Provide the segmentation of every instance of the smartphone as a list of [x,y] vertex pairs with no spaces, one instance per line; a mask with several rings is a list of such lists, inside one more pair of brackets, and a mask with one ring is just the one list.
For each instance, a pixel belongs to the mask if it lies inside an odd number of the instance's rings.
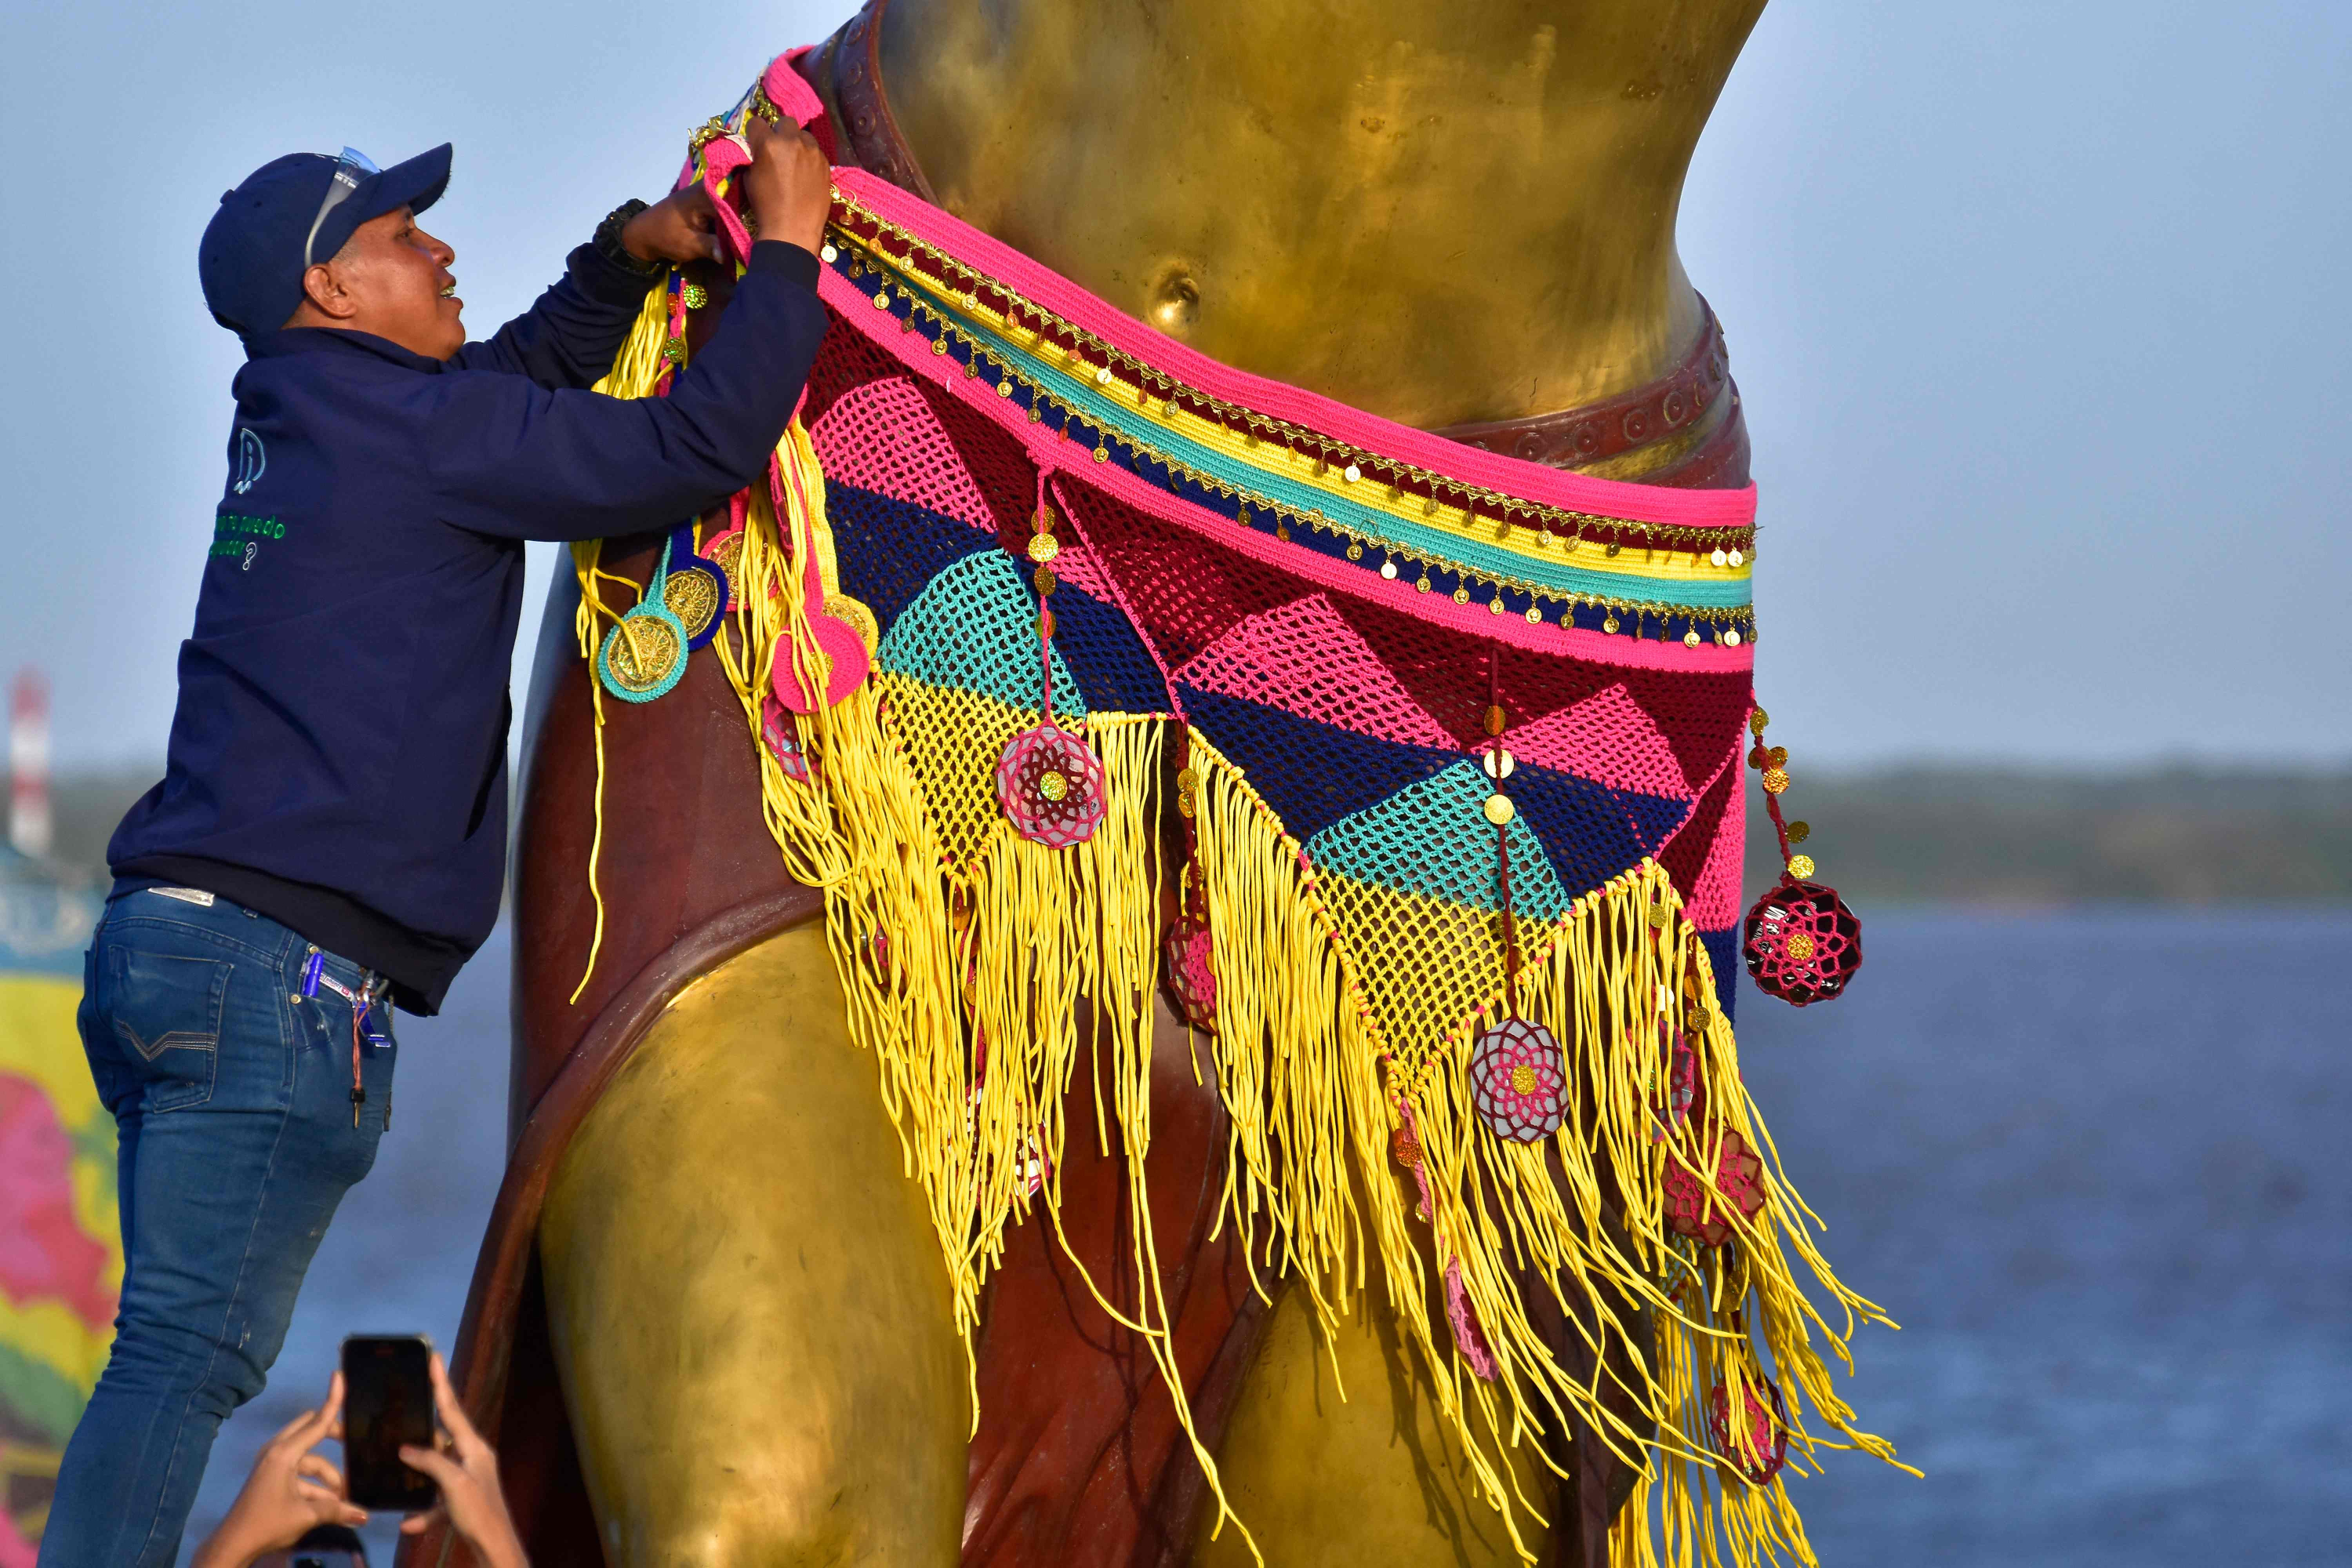
[[344,1378],[344,1467],[349,1500],[369,1510],[420,1510],[434,1506],[438,1490],[430,1478],[404,1464],[398,1453],[403,1445],[431,1448],[436,1439],[435,1404],[429,1369],[431,1342],[423,1335],[353,1336],[343,1341],[341,1362]]

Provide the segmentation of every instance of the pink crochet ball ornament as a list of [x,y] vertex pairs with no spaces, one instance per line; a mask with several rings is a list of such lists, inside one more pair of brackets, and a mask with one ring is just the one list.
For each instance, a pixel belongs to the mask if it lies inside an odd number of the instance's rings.
[[1089,838],[1105,815],[1105,788],[1101,765],[1085,742],[1051,724],[1042,724],[1015,735],[1004,750],[995,773],[996,793],[1005,816],[1024,837],[1054,848],[1066,847]]
[[1565,1076],[1562,1053],[1548,1028],[1517,1018],[1508,1018],[1480,1034],[1471,1055],[1470,1070],[1475,1107],[1490,1131],[1502,1140],[1530,1143],[1558,1130],[1562,1119]]
[[1212,960],[1213,943],[1210,932],[1205,928],[1180,923],[1171,928],[1163,942],[1163,963],[1169,987],[1183,1016],[1195,1029],[1214,1030],[1216,1013],[1216,986]]
[[1762,1384],[1771,1401],[1769,1409],[1751,1383],[1743,1385],[1746,1419],[1745,1449],[1735,1447],[1727,1386],[1719,1381],[1713,1388],[1709,1407],[1709,1426],[1712,1441],[1724,1462],[1753,1485],[1768,1485],[1785,1465],[1788,1449],[1785,1405],[1779,1388],[1768,1378]]
[[810,775],[805,756],[801,748],[791,712],[772,693],[763,698],[761,731],[764,743],[786,777],[798,782],[807,782]]
[[1747,969],[1759,989],[1800,1007],[1839,995],[1862,962],[1859,921],[1830,887],[1806,880],[1786,879],[1753,906],[1745,921],[1743,952]]

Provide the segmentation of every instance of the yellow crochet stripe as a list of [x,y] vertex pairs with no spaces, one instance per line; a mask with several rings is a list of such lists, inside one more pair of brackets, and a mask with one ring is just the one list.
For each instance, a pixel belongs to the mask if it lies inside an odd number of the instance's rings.
[[[1824,1352],[1845,1363],[1857,1323],[1886,1317],[1833,1278],[1745,1089],[1709,963],[1664,870],[1648,860],[1583,898],[1537,940],[1517,985],[1517,1014],[1551,1030],[1570,1080],[1563,1125],[1545,1144],[1507,1144],[1486,1131],[1471,1100],[1468,1035],[1501,1014],[1499,970],[1476,967],[1425,1007],[1384,992],[1342,933],[1434,914],[1404,897],[1316,872],[1239,769],[1193,733],[1194,825],[1213,940],[1219,1016],[1211,1058],[1234,1125],[1223,1205],[1266,1293],[1293,1278],[1329,1332],[1373,1277],[1454,1420],[1479,1485],[1532,1563],[1519,1520],[1541,1515],[1517,1489],[1504,1449],[1573,1420],[1642,1470],[1641,1490],[1612,1529],[1612,1568],[1753,1568],[1781,1554],[1814,1561],[1781,1482],[1751,1486],[1731,1466],[1749,1439],[1736,1421],[1730,1457],[1716,1450],[1707,1408],[1718,1384],[1734,1412],[1768,1374],[1786,1394],[1791,1463],[1849,1446],[1893,1459],[1832,1389]],[[773,660],[791,659],[805,689],[824,689],[824,662],[795,587],[829,551],[821,470],[797,424],[778,448],[810,515],[778,518],[756,486],[739,567],[743,591],[716,648],[761,761],[763,813],[793,876],[822,890],[853,1038],[872,1053],[909,1174],[922,1182],[966,1335],[1010,1227],[1031,1214],[1025,1173],[1044,1159],[1043,1219],[1057,1228],[1067,1097],[1082,1064],[1126,1163],[1141,1300],[1122,1308],[1087,1288],[1150,1347],[1185,1431],[1192,1433],[1147,1204],[1150,1034],[1160,953],[1166,719],[1096,712],[1081,727],[1105,767],[1108,816],[1086,843],[1047,850],[993,820],[989,770],[1018,711],[887,674],[795,723],[810,781],[789,779],[759,737]],[[1731,1244],[1705,1248],[1665,1226],[1667,1172],[1712,1174],[1733,1131],[1765,1163],[1766,1205],[1752,1218],[1730,1212]],[[1556,1356],[1518,1292],[1521,1267],[1555,1281],[1599,1371],[1580,1375]],[[1657,1112],[1656,1042],[1682,1032],[1698,1040],[1699,1111],[1671,1129]],[[1442,1281],[1455,1266],[1497,1369],[1492,1384],[1472,1376],[1445,1322]],[[1391,1140],[1410,1117],[1433,1197],[1424,1214],[1392,1163]],[[599,607],[593,551],[583,553],[584,652]],[[1223,1521],[1231,1518],[1212,1454],[1192,1437]],[[1493,948],[1491,931],[1454,931],[1463,954]],[[1795,1282],[1803,1262],[1834,1325]]]
[[[1533,523],[1540,518],[1586,535],[1581,548],[1543,527],[1497,522],[1492,500],[1483,514],[1446,498],[1442,481],[1427,498],[1381,481],[1325,438],[1259,417],[1135,363],[1075,324],[970,269],[908,231],[844,196],[843,205],[860,223],[877,226],[906,247],[903,256],[868,242],[851,226],[837,225],[829,232],[835,244],[851,248],[879,279],[895,278],[929,312],[983,330],[1080,379],[1093,378],[1108,362],[1120,363],[1107,387],[1167,429],[1238,463],[1259,468],[1280,467],[1289,479],[1339,501],[1463,541],[1505,551],[1540,568],[1559,563],[1609,576],[1716,584],[1747,583],[1752,576],[1753,531],[1746,529],[1679,529],[1518,502],[1513,509]],[[1717,564],[1711,554],[1720,545],[1739,548],[1742,563]],[[1228,420],[1236,416],[1269,431],[1267,437],[1234,429]],[[1199,407],[1213,408],[1225,417],[1207,417]]]
[[[1172,396],[1222,416],[1208,425],[1231,436],[1230,423],[1241,423],[1264,436],[1255,443],[1238,437],[1232,453],[1265,462],[1268,445],[1294,445],[1329,469],[1337,485],[1351,460],[1360,470],[1398,466],[1391,455],[1349,447],[1338,439],[1211,395],[1133,356],[977,269],[840,191],[835,191],[835,211],[853,220],[831,225],[827,236],[867,262],[942,300],[946,306],[1076,373],[1112,367],[1112,385],[1140,408]],[[1707,549],[1751,541],[1748,527],[1680,527],[1557,508],[1467,484],[1420,468],[1402,466],[1408,482],[1437,493],[1437,510],[1429,513],[1416,499],[1396,515],[1422,521],[1468,520],[1472,500],[1486,507],[1486,523],[1469,536],[1483,536],[1505,512],[1612,538],[1675,538],[1685,553],[1692,542]],[[887,235],[896,251],[878,246],[858,227]],[[1183,405],[1171,418],[1196,418]],[[1347,499],[1363,503],[1352,483]]]

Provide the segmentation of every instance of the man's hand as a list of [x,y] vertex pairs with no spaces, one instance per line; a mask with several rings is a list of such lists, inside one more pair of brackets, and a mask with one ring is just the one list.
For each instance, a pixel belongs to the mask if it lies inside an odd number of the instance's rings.
[[530,1568],[505,1505],[499,1478],[497,1455],[470,1425],[446,1377],[444,1363],[436,1352],[429,1362],[436,1409],[448,1436],[446,1452],[404,1445],[399,1453],[403,1462],[436,1480],[441,1499],[430,1513],[410,1515],[400,1527],[404,1534],[416,1534],[443,1519],[471,1546],[483,1568]]
[[325,1523],[357,1527],[367,1521],[367,1513],[345,1500],[343,1477],[328,1459],[309,1450],[323,1440],[341,1437],[342,1376],[335,1373],[323,1406],[306,1413],[279,1430],[265,1447],[230,1510],[192,1559],[194,1568],[242,1568],[260,1554],[291,1545],[312,1528]]
[[639,213],[623,227],[620,237],[623,247],[641,262],[666,261],[677,264],[721,258],[717,220],[707,188],[699,183],[683,188]]
[[772,128],[756,116],[749,119],[746,138],[754,161],[741,174],[746,202],[756,220],[759,237],[797,244],[814,254],[820,250],[833,197],[830,167],[814,137],[790,121]]

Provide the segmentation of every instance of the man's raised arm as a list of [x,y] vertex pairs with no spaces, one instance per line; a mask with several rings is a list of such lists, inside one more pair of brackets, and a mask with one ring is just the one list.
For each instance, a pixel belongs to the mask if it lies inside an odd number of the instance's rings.
[[576,390],[551,390],[520,375],[455,374],[418,392],[436,402],[424,427],[425,464],[440,521],[469,531],[505,537],[563,540],[616,536],[674,524],[751,483],[759,476],[796,405],[826,323],[815,289],[824,226],[830,205],[830,169],[813,139],[794,126],[773,131],[754,120],[751,135],[754,162],[743,172],[747,196],[762,235],[712,338],[674,382],[669,396],[623,401]]

